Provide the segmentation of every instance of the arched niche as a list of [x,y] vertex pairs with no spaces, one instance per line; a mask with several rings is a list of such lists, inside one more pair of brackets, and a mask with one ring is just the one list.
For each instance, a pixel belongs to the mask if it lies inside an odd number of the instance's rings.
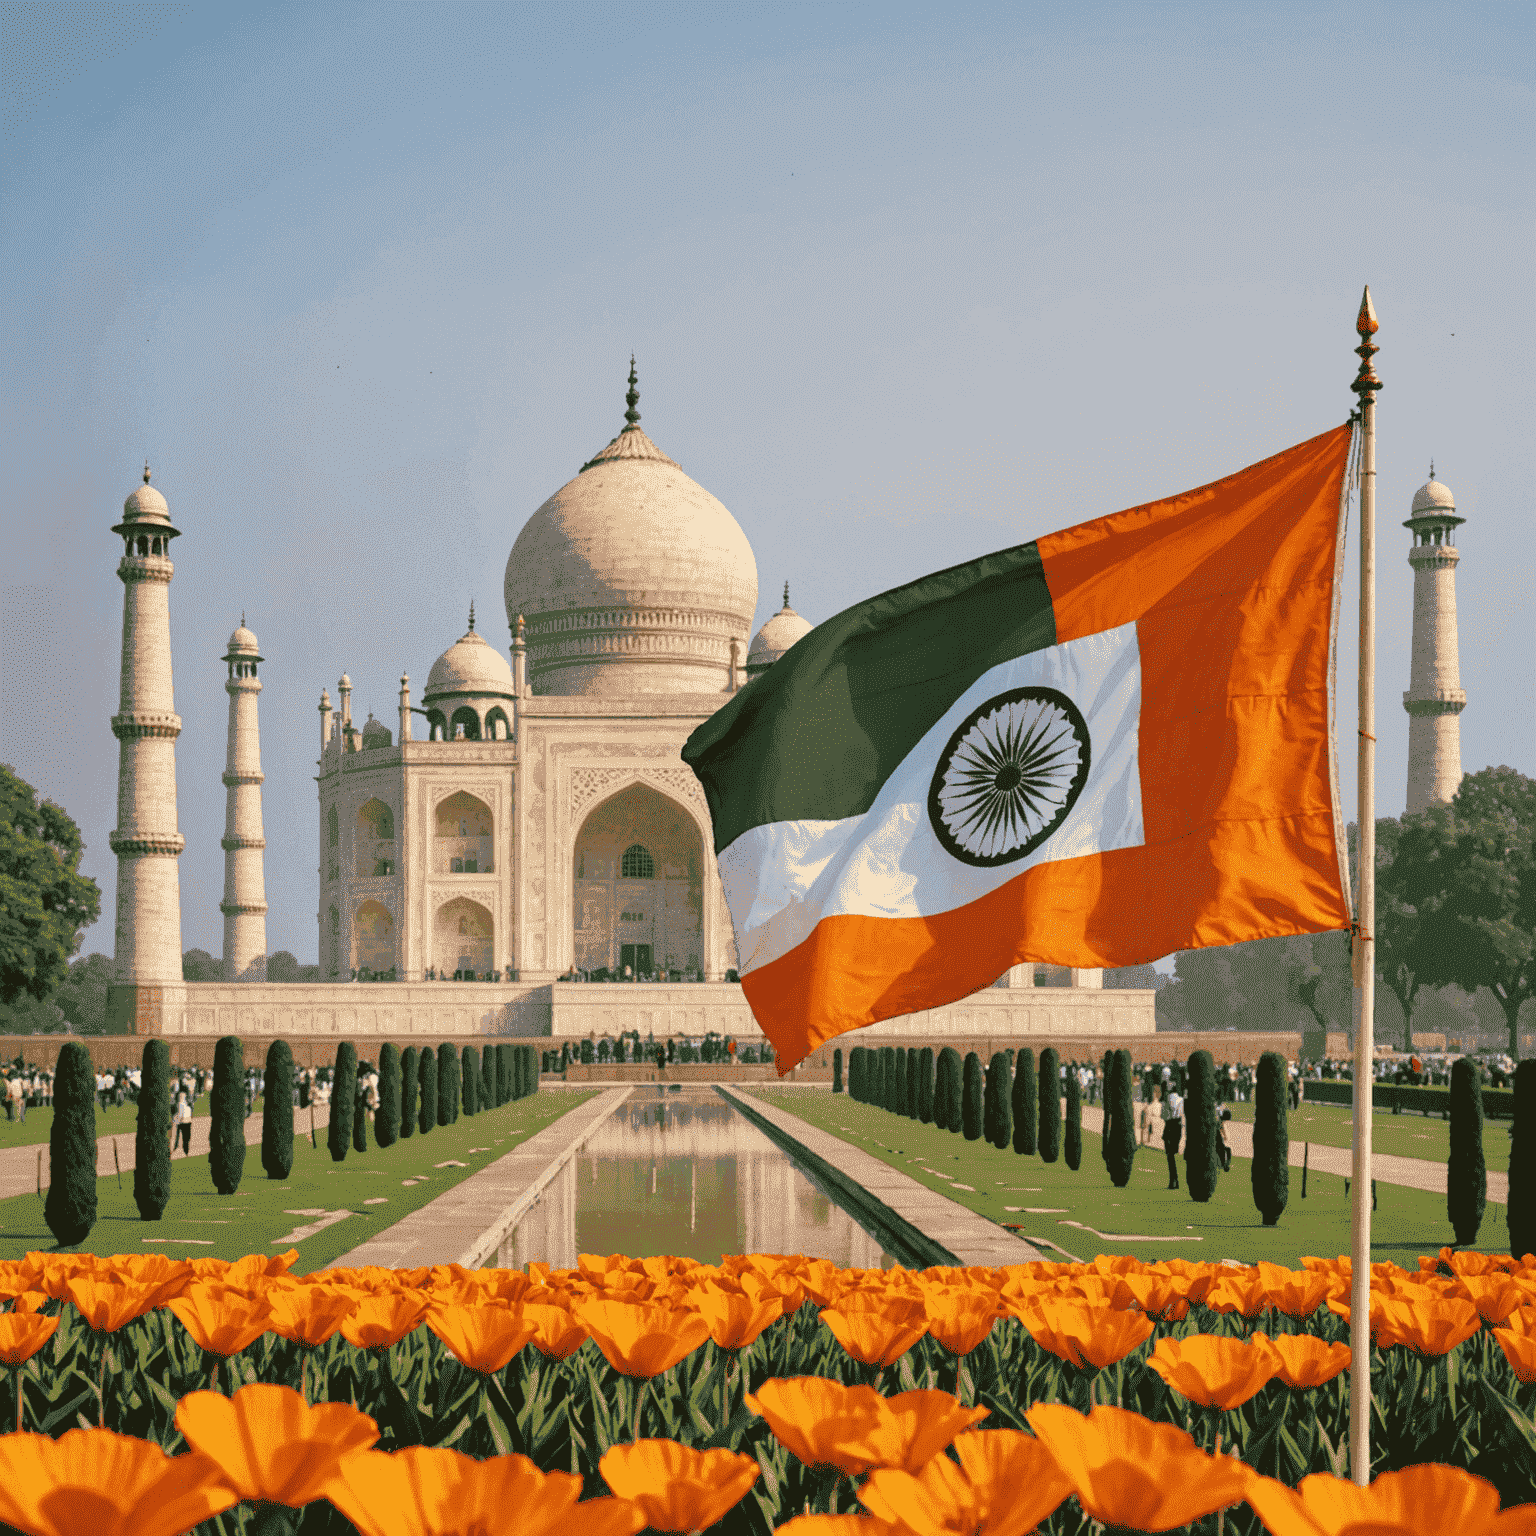
[[358,809],[355,827],[355,873],[360,877],[392,876],[395,869],[395,824],[393,811],[382,801],[375,797],[368,800]]
[[460,896],[447,902],[435,913],[433,925],[433,963],[440,977],[451,977],[457,974],[482,975],[494,968],[494,922],[491,914],[482,904]]
[[494,819],[489,805],[467,792],[461,791],[448,796],[438,804],[435,814],[433,848],[433,872],[443,874],[483,874],[493,871]]
[[449,721],[448,738],[476,741],[481,740],[481,724],[479,715],[472,707],[465,705],[455,709]]
[[485,738],[489,740],[501,741],[510,740],[512,732],[510,723],[506,714],[500,706],[495,706],[487,713],[484,729]]
[[434,708],[427,711],[428,740],[436,742],[447,739],[447,723],[446,718],[440,710]]
[[573,956],[576,969],[622,976],[627,965],[632,973],[660,976],[701,974],[704,960],[703,905],[704,844],[698,826],[685,807],[647,784],[631,784],[594,808],[581,825],[573,846]]
[[353,917],[353,945],[352,966],[359,970],[386,971],[395,965],[395,925],[392,915],[382,903],[370,899],[360,904]]

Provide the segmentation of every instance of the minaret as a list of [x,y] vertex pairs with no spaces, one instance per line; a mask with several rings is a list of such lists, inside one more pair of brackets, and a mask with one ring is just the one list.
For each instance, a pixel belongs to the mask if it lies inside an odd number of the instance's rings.
[[170,1004],[164,989],[180,987],[183,978],[177,859],[185,844],[178,830],[174,745],[182,727],[174,706],[169,617],[169,587],[174,571],[168,544],[179,533],[171,524],[166,499],[150,485],[150,469],[146,463],[142,485],[126,499],[122,522],[113,528],[126,544],[117,572],[125,587],[119,711],[110,722],[120,744],[117,824],[108,841],[117,859],[114,983],[109,991],[109,1027],[138,1034],[162,1034]]
[[1404,695],[1404,706],[1410,717],[1406,809],[1409,814],[1450,801],[1462,781],[1459,717],[1467,698],[1460,685],[1454,572],[1460,556],[1455,544],[1455,528],[1465,521],[1456,514],[1453,492],[1435,478],[1432,462],[1429,481],[1416,492],[1406,525],[1414,536],[1408,559],[1415,573],[1410,688]]
[[246,627],[243,613],[241,624],[230,637],[224,658],[228,671],[225,687],[230,696],[227,759],[223,780],[227,790],[226,830],[221,844],[225,852],[225,889],[220,908],[224,916],[224,973],[228,981],[251,982],[266,980],[266,945],[263,836],[258,710],[258,696],[262,688],[258,675],[258,638]]

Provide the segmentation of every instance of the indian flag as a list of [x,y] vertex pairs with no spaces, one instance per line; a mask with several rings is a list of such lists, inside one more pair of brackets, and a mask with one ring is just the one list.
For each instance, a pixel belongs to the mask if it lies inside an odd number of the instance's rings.
[[1142,963],[1180,949],[1347,927],[1351,919],[1338,800],[1334,723],[1334,651],[1352,430],[1347,424],[1200,489],[1113,514],[934,574],[855,605],[815,629],[692,734],[682,753],[706,790],[746,996],[784,1071],[838,1033],[964,998],[1024,961],[1084,968]]

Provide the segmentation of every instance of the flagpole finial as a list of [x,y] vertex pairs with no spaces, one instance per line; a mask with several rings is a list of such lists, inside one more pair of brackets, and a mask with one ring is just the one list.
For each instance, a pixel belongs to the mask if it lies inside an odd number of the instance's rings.
[[1351,386],[1363,405],[1383,387],[1374,370],[1372,359],[1379,349],[1371,339],[1378,330],[1378,324],[1368,286],[1364,290],[1355,328],[1362,342],[1355,350],[1361,361],[1357,375]]
[[473,599],[471,599],[468,618],[468,627],[471,634],[475,629],[475,608]]
[[636,428],[641,418],[637,408],[639,396],[637,385],[637,374],[634,355],[632,353],[628,383],[629,387],[625,397],[627,408],[625,414],[626,430]]

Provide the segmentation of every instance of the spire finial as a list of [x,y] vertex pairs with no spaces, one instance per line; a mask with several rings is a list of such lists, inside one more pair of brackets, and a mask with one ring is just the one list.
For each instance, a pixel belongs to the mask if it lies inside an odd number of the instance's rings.
[[789,598],[789,583],[787,579],[784,584],[783,595],[783,608],[788,609],[790,605]]
[[471,600],[469,610],[468,628],[471,633],[475,631],[475,610],[473,598]]
[[244,628],[246,624],[246,615],[243,609],[240,622],[240,626]]
[[1355,328],[1362,344],[1354,350],[1362,360],[1356,377],[1351,386],[1363,406],[1374,399],[1374,394],[1383,387],[1373,368],[1372,359],[1379,349],[1371,339],[1378,330],[1378,324],[1368,286],[1364,290]]
[[143,483],[148,484],[151,479],[151,471],[148,459],[146,458],[145,464],[142,476]]
[[627,408],[625,414],[627,424],[626,431],[635,428],[640,420],[640,414],[636,408],[639,397],[637,386],[637,374],[634,355],[632,354],[628,383],[629,387],[625,397]]
[[1435,476],[1435,467],[1433,459],[1431,458],[1429,470],[1429,479],[1434,482]]

